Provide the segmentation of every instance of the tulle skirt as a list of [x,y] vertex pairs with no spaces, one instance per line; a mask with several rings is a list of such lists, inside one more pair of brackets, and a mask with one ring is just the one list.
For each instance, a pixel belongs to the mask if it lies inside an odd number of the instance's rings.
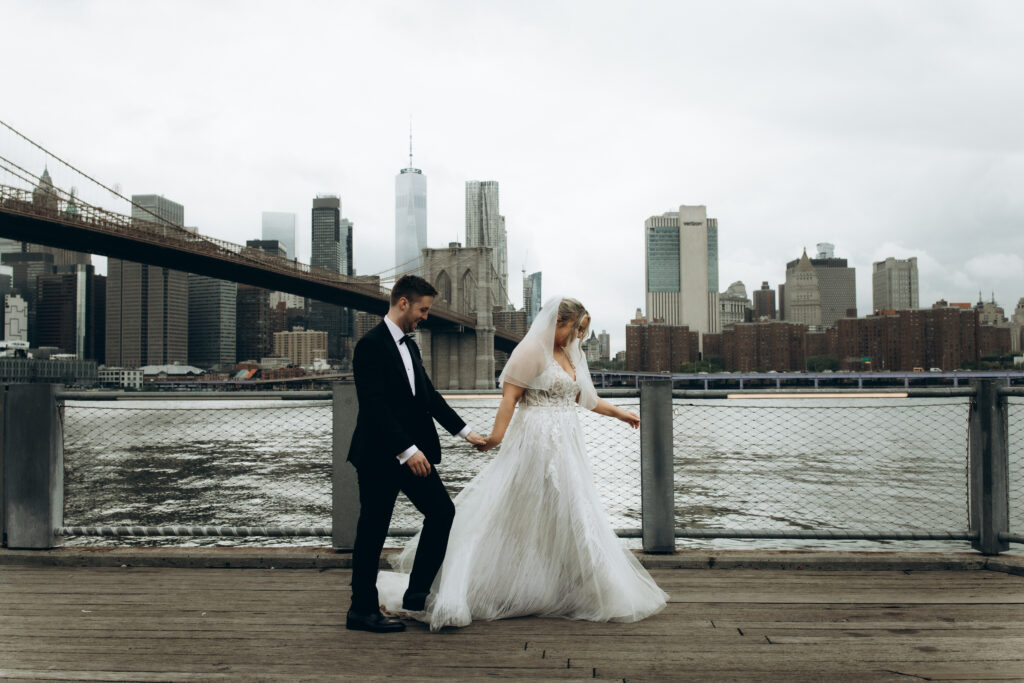
[[[456,513],[444,562],[433,584],[423,617],[434,631],[446,626],[465,626],[474,620],[533,615],[597,621],[637,621],[662,609],[668,597],[614,533],[594,485],[575,406],[557,407],[519,406],[497,455],[455,498]],[[397,572],[380,572],[378,583],[379,596],[386,611],[399,611],[418,542],[418,534],[392,563]]]

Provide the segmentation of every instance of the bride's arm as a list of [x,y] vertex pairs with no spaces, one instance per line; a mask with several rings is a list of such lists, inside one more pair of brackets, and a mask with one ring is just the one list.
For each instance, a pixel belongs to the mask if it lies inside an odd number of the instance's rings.
[[640,427],[640,419],[638,415],[614,405],[602,398],[598,398],[598,402],[592,411],[599,414],[613,417],[627,423],[634,428]]
[[525,389],[505,381],[503,385],[502,399],[498,409],[493,428],[484,445],[476,447],[479,451],[484,452],[491,449],[500,444],[514,413],[515,406],[523,395]]

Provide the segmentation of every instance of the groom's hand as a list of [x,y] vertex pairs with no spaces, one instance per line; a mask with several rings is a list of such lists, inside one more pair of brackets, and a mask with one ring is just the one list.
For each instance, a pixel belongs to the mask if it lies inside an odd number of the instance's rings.
[[468,442],[474,446],[481,446],[486,443],[486,439],[473,431],[472,431],[465,437]]
[[419,477],[425,477],[430,473],[431,469],[430,463],[421,451],[418,451],[406,461],[406,465],[412,470],[413,474]]

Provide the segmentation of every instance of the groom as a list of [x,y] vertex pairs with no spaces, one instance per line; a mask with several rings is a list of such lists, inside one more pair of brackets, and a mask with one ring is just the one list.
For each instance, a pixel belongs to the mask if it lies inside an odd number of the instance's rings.
[[357,470],[360,510],[353,552],[351,608],[347,615],[347,628],[377,632],[403,631],[403,622],[381,615],[376,584],[379,563],[398,492],[402,491],[425,517],[403,607],[411,611],[422,611],[431,585],[443,561],[455,508],[434,466],[441,461],[440,443],[433,420],[477,446],[487,442],[469,429],[439,394],[424,371],[419,350],[410,334],[419,322],[426,320],[437,290],[421,277],[409,275],[399,278],[391,292],[390,307],[384,321],[362,337],[355,347],[353,361],[359,411],[348,458]]

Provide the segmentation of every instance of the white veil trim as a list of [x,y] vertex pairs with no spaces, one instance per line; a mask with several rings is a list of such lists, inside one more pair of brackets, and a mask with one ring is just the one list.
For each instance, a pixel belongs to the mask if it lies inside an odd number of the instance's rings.
[[[554,342],[559,306],[564,297],[554,296],[546,300],[527,333],[511,354],[499,378],[499,386],[503,387],[505,382],[527,389],[549,392],[553,379],[553,374],[546,372],[553,359]],[[591,411],[597,406],[598,398],[581,345],[581,339],[570,339],[565,350],[575,369],[577,383],[580,388],[580,394],[577,400],[580,405]]]

